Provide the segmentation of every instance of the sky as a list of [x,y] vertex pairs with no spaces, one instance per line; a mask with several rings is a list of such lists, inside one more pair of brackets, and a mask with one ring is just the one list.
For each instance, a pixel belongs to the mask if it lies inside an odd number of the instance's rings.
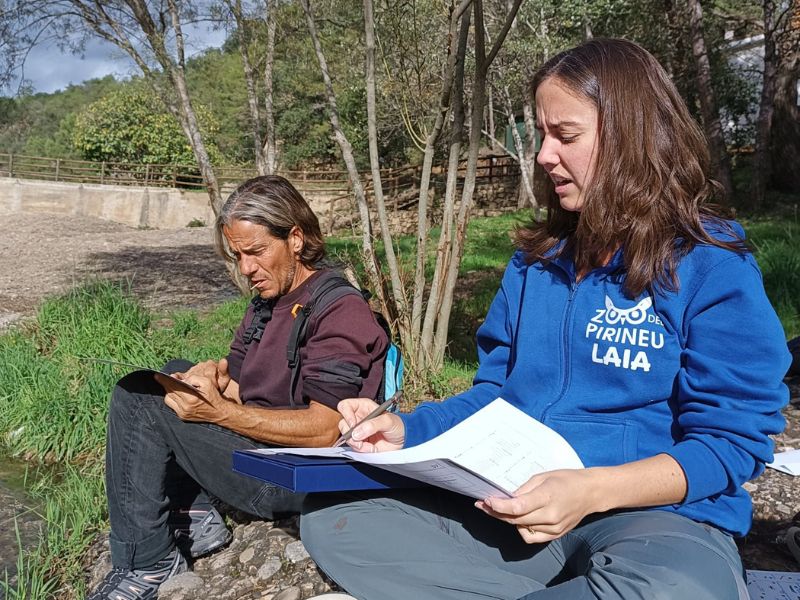
[[[34,92],[50,93],[87,80],[101,77],[110,74],[123,79],[139,73],[138,69],[130,58],[115,46],[102,40],[93,38],[87,42],[83,55],[77,55],[61,51],[54,43],[36,47],[28,54],[24,70],[24,77],[32,86]],[[187,26],[185,31],[187,39],[187,58],[207,48],[221,46],[225,38],[225,32],[220,30],[200,29]],[[5,93],[15,94],[18,80]]]

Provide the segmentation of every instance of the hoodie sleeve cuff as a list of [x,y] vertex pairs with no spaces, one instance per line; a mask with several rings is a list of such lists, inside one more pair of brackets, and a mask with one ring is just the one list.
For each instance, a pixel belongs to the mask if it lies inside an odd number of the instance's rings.
[[415,446],[427,441],[443,433],[444,428],[435,409],[428,403],[418,406],[412,413],[398,413],[404,424],[405,434],[405,440],[404,447],[407,448]]
[[687,439],[672,447],[667,453],[677,461],[683,470],[687,483],[687,492],[682,505],[717,495],[728,487],[729,483],[724,467],[714,452],[699,440]]

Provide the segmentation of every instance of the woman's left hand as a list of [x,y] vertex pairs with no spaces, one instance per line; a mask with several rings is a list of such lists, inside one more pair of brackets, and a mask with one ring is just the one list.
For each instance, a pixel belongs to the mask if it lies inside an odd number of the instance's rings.
[[492,516],[516,526],[519,533],[526,543],[544,543],[560,537],[574,528],[589,514],[603,510],[595,504],[596,483],[592,479],[592,469],[550,471],[534,476],[519,488],[512,498],[491,497],[475,503],[477,507]]

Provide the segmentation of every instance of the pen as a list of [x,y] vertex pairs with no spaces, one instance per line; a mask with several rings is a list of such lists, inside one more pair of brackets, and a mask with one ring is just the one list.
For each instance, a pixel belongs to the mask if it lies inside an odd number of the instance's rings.
[[399,390],[365,417],[359,421],[345,433],[341,435],[333,445],[334,448],[342,446],[345,442],[351,438],[354,430],[363,423],[380,415],[397,404],[402,395],[402,391]]

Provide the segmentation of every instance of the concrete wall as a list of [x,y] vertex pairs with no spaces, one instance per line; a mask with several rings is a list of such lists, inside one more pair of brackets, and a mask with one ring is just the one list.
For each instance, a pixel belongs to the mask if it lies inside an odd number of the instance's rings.
[[189,192],[167,188],[154,188],[49,182],[6,178],[0,178],[0,214],[7,214],[12,212],[65,214],[95,217],[135,227],[162,228],[182,228],[193,220],[200,220],[209,225],[214,219],[207,193]]
[[[157,229],[183,228],[196,219],[210,226],[215,221],[207,193],[185,191],[169,188],[120,186],[39,181],[0,177],[0,215],[16,212],[62,214],[94,217],[130,226]],[[340,230],[351,230],[358,213],[353,195],[332,196],[330,191],[300,190],[320,220],[323,232],[330,233]],[[510,178],[493,184],[477,185],[473,214],[481,216],[514,209],[516,180]],[[407,210],[390,211],[390,226],[396,232],[408,233],[416,230],[417,214],[416,205]],[[440,221],[440,211],[432,197],[431,222],[435,224]],[[232,189],[225,188],[222,193],[225,197]],[[386,203],[391,207],[392,202],[389,198]],[[372,223],[377,224],[377,215]]]

